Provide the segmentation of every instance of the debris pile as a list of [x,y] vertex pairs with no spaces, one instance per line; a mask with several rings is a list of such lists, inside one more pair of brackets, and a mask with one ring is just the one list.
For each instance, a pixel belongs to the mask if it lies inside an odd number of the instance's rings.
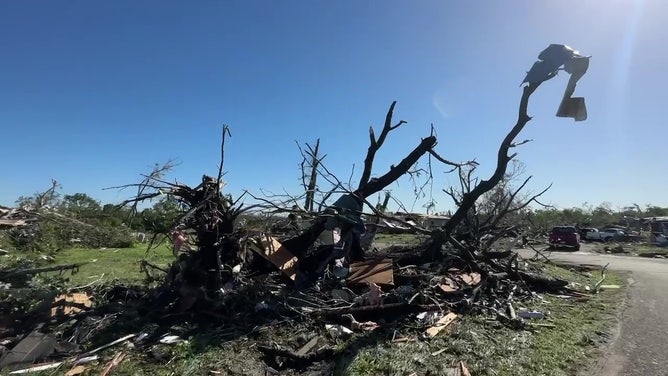
[[[317,245],[307,250],[291,250],[284,246],[292,238],[238,229],[216,243],[207,243],[207,232],[199,233],[200,248],[181,254],[165,275],[163,284],[157,288],[116,286],[95,289],[88,287],[45,296],[27,312],[3,311],[0,317],[3,354],[0,360],[0,367],[16,373],[57,368],[74,375],[95,365],[111,371],[132,351],[149,359],[160,358],[160,347],[187,341],[196,333],[212,331],[223,341],[251,336],[262,328],[281,326],[307,325],[312,336],[295,342],[277,342],[258,339],[257,349],[264,354],[268,367],[279,370],[287,367],[301,369],[314,363],[330,361],[347,350],[342,344],[356,336],[369,336],[373,333],[392,333],[391,341],[424,340],[446,333],[464,315],[483,315],[512,328],[526,328],[536,325],[532,322],[543,317],[543,313],[514,308],[531,307],[543,292],[580,296],[567,282],[542,276],[539,269],[510,252],[488,252],[483,261],[473,262],[454,257],[436,261],[421,259],[420,248],[371,249],[362,261],[350,261],[348,257],[332,258],[316,276],[311,269],[314,263],[304,263],[296,254],[313,257],[310,253],[324,255],[323,248],[333,249],[343,246],[342,241],[329,246]],[[202,230],[214,228],[209,221],[224,224],[225,213],[209,216],[211,207],[203,207],[193,215],[190,223]],[[202,245],[215,247],[216,262],[207,266],[219,266],[215,272],[202,266],[207,262],[202,253]],[[103,357],[101,352],[107,349],[114,350]],[[4,282],[10,274],[0,274]],[[217,255],[228,255],[226,261]]]
[[[499,147],[497,168],[489,180],[463,182],[460,196],[450,192],[459,209],[440,227],[426,229],[404,221],[402,226],[427,238],[417,247],[369,248],[373,235],[362,218],[366,206],[380,219],[385,218],[367,199],[405,175],[424,154],[458,171],[461,178],[470,178],[476,162],[455,163],[442,158],[434,149],[437,142],[433,129],[408,155],[382,175],[372,178],[373,159],[390,132],[406,122],[391,123],[395,102],[390,107],[379,137],[370,129],[370,143],[358,187],[345,190],[338,179],[334,190],[345,193],[319,211],[314,210],[312,194],[307,201],[307,211],[265,200],[265,205],[245,205],[223,193],[223,154],[217,178],[204,175],[196,187],[164,181],[153,173],[137,186],[138,195],[122,204],[132,204],[165,195],[175,199],[186,209],[168,233],[176,260],[166,269],[145,261],[140,267],[163,273],[159,287],[114,286],[101,288],[87,286],[42,294],[29,310],[17,312],[4,306],[0,313],[0,335],[3,354],[0,366],[18,374],[38,369],[61,368],[71,375],[84,371],[90,362],[102,363],[105,375],[120,365],[131,351],[156,361],[165,360],[159,348],[184,342],[205,331],[224,341],[255,336],[269,368],[298,368],[343,355],[351,337],[384,338],[373,333],[393,333],[391,341],[424,340],[445,334],[464,315],[483,315],[513,329],[530,328],[543,313],[519,308],[529,307],[544,293],[578,296],[584,294],[569,287],[568,281],[551,278],[513,252],[495,250],[491,246],[502,233],[482,234],[474,216],[476,200],[499,183],[515,154],[509,155],[509,150],[523,143],[514,141],[531,118],[526,114],[529,97],[548,76],[530,82],[523,89],[518,120]],[[240,225],[239,217],[256,209],[303,216],[303,226],[250,226]],[[312,336],[281,343],[261,337],[261,329],[307,325]],[[18,275],[33,275],[41,270],[13,270],[0,273],[5,292],[27,288],[27,281],[14,279]],[[313,169],[306,193],[313,192],[322,159],[317,157],[317,145],[311,156]],[[486,224],[487,228],[497,228],[506,207]],[[453,364],[455,374],[469,374],[465,363]],[[111,357],[100,358],[102,350],[121,348]],[[222,151],[230,130],[223,128]],[[555,71],[565,62],[561,60],[550,65]]]
[[36,215],[27,210],[19,208],[12,208],[0,206],[0,229],[17,228],[27,226],[37,221],[38,219]]

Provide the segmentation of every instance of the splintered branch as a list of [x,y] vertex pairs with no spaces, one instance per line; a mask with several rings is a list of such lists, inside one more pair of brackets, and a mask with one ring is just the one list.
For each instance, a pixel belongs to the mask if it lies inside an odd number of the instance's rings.
[[508,155],[508,151],[513,145],[514,140],[532,118],[527,113],[528,102],[530,97],[541,83],[531,83],[524,87],[519,107],[517,123],[515,125],[506,136],[499,147],[497,158],[497,165],[495,170],[491,177],[487,180],[482,180],[471,190],[464,191],[461,200],[461,204],[443,228],[449,235],[462,221],[470,210],[475,204],[478,198],[495,187],[503,178],[506,172],[508,164],[516,154]]
[[228,125],[223,125],[222,133],[221,150],[221,154],[219,168],[216,182],[217,182],[216,188],[218,193],[220,193],[221,179],[222,179],[224,162],[224,158],[226,135],[231,137],[231,133]]
[[376,152],[381,148],[389,132],[406,123],[403,119],[396,124],[392,125],[393,112],[397,101],[393,101],[387,113],[384,125],[380,135],[377,140],[374,133],[373,127],[369,128],[370,143],[364,163],[364,169],[358,185],[358,190],[361,190],[369,181],[372,172],[373,164]]
[[173,160],[171,159],[161,165],[156,163],[154,166],[152,171],[147,175],[141,175],[145,178],[139,183],[107,188],[104,189],[117,189],[122,190],[131,187],[136,187],[137,192],[134,198],[123,201],[119,206],[120,207],[131,204],[129,216],[132,219],[137,212],[138,203],[161,195],[161,191],[164,187],[157,186],[154,182],[160,182],[166,184],[171,187],[176,187],[176,184],[167,183],[160,180],[164,175],[167,172],[173,169],[178,164]]
[[432,149],[433,150],[429,150],[430,155],[440,162],[450,166],[454,168],[446,172],[451,172],[456,170],[457,169],[462,167],[469,166],[474,167],[479,165],[479,163],[474,160],[459,163],[448,160],[439,155],[437,152]]

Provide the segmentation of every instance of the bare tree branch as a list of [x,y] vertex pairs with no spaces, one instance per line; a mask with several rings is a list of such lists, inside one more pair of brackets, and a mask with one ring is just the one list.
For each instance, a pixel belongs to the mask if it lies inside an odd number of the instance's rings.
[[531,119],[527,114],[528,101],[531,95],[537,88],[541,84],[531,83],[524,87],[519,107],[518,119],[516,124],[506,136],[500,145],[497,157],[497,166],[491,177],[487,180],[483,180],[470,191],[463,193],[462,204],[443,228],[449,235],[454,229],[464,218],[480,196],[494,187],[505,175],[508,164],[516,154],[509,156],[507,151],[511,148],[513,141]]
[[369,130],[370,143],[364,163],[364,169],[358,185],[358,190],[361,190],[369,181],[371,174],[374,160],[376,152],[381,148],[389,132],[397,128],[406,122],[402,120],[393,126],[392,123],[393,112],[397,101],[393,101],[387,113],[384,125],[380,135],[378,139],[375,138],[374,132],[371,126]]
[[532,139],[527,139],[519,142],[513,143],[512,143],[510,147],[512,148],[515,147],[520,146],[533,141]]
[[228,125],[223,125],[222,135],[221,148],[221,152],[220,163],[217,177],[216,184],[217,193],[220,193],[221,179],[222,179],[224,162],[224,155],[226,136],[227,135],[231,137],[231,134]]
[[406,173],[419,159],[423,155],[433,148],[437,141],[435,136],[430,136],[423,139],[417,147],[405,158],[396,166],[391,166],[389,171],[385,174],[368,182],[354,192],[356,196],[363,198],[369,197],[371,195],[380,191]]

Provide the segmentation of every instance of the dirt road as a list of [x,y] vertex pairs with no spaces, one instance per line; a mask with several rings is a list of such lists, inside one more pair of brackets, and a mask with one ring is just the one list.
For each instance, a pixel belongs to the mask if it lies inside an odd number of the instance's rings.
[[[631,272],[629,298],[623,311],[618,333],[604,356],[598,365],[595,374],[601,376],[629,376],[668,375],[668,259],[650,259],[638,257],[603,255],[589,252],[590,247],[584,246],[580,252],[553,252],[548,256],[553,260],[571,263],[601,265],[609,264],[608,269]],[[520,250],[520,254],[526,257],[533,256],[535,252],[528,250]]]

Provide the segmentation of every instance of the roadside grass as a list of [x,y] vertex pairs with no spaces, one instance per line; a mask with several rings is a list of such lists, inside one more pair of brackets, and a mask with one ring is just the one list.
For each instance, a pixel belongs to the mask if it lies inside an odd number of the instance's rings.
[[654,254],[668,254],[668,248],[655,245],[647,244],[627,243],[623,243],[611,242],[609,243],[601,243],[595,244],[593,248],[594,252],[601,253],[606,253],[605,248],[613,248],[617,247],[621,245],[625,251],[629,252],[629,255],[636,255],[640,256]]

